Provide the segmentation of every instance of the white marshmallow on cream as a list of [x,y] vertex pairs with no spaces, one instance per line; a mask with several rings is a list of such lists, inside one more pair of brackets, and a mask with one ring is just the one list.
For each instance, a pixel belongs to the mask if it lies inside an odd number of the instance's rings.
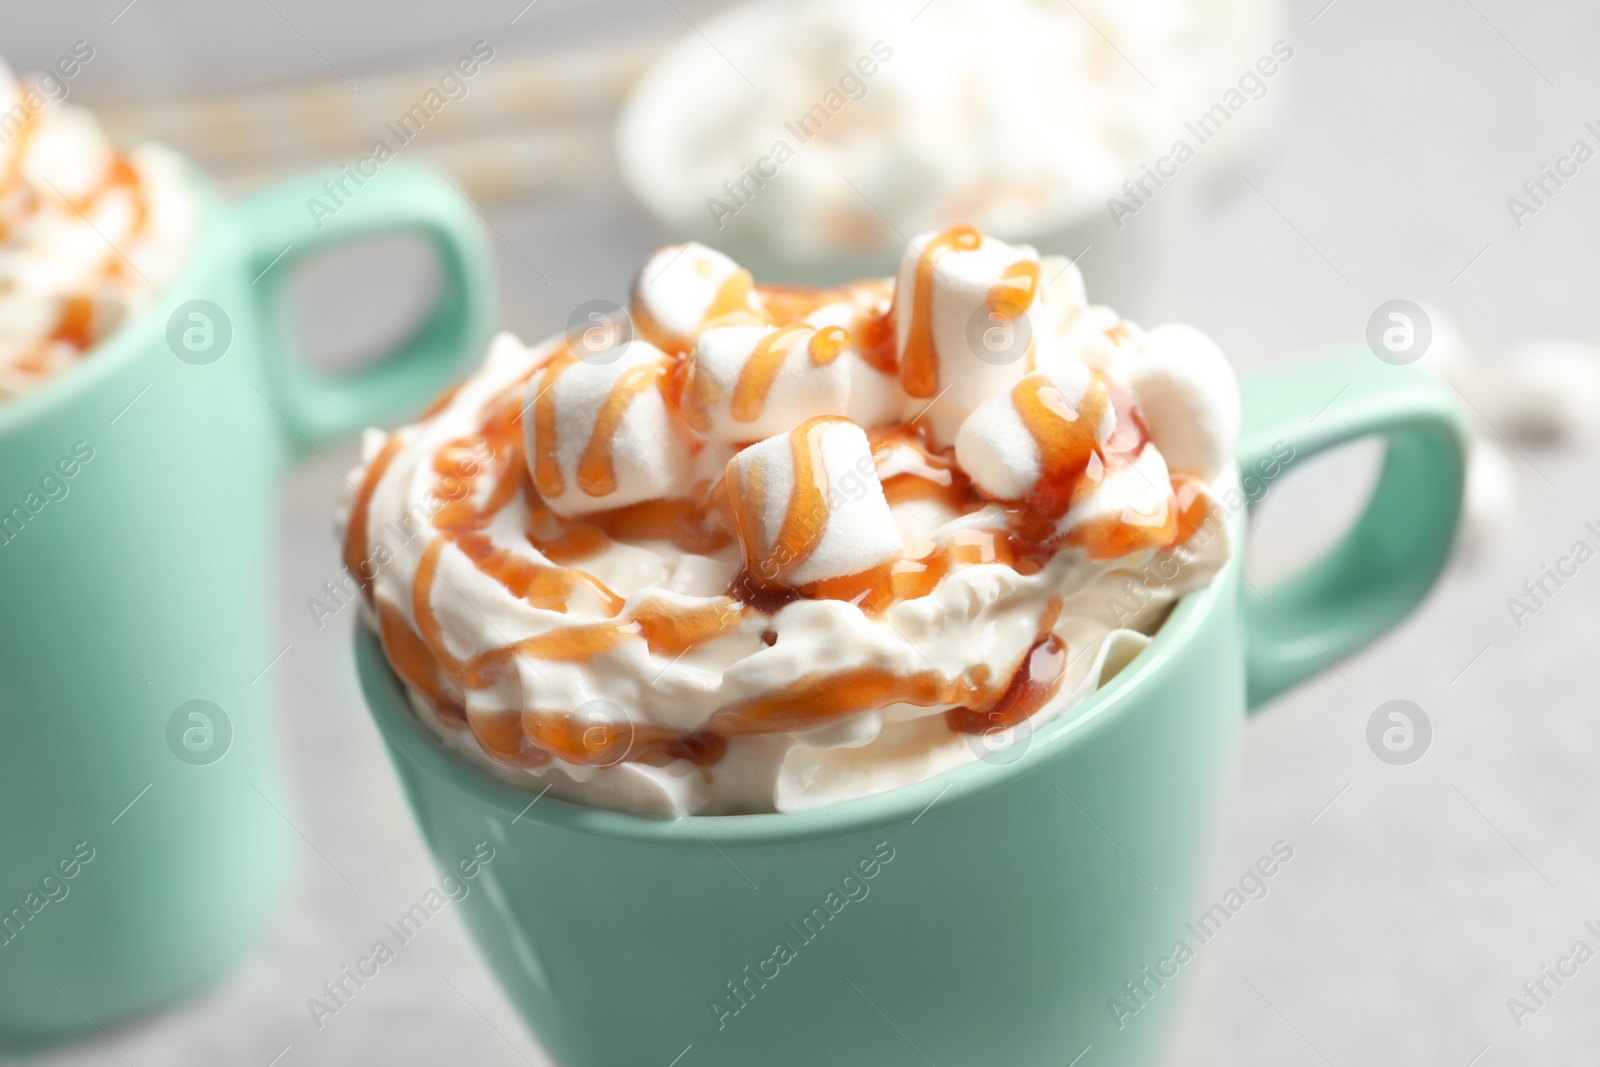
[[859,351],[861,339],[855,335],[859,325],[859,313],[853,305],[841,302],[826,305],[807,315],[804,321],[814,327],[839,326],[852,331],[849,345],[840,357],[849,377],[848,395],[843,413],[854,422],[866,429],[889,425],[899,421],[906,399],[898,377],[878,370]]
[[782,433],[817,415],[845,415],[851,382],[849,369],[842,359],[850,338],[845,327],[796,324],[782,328],[740,326],[714,327],[701,334],[689,358],[683,398],[683,415],[709,439],[720,444],[747,443]]
[[[861,428],[841,418],[814,420],[746,448],[728,461],[727,478],[746,568],[756,581],[797,588],[826,579],[854,576],[903,555],[904,546],[877,474],[870,444]],[[798,470],[797,453],[808,470]]]
[[634,282],[630,300],[635,335],[667,351],[680,354],[691,349],[699,332],[708,322],[729,314],[746,313],[753,324],[765,320],[754,300],[752,275],[727,256],[696,242],[659,248],[646,262]]
[[1119,523],[1135,527],[1161,527],[1173,519],[1176,503],[1168,467],[1159,448],[1146,445],[1133,463],[1117,465],[1109,469],[1101,483],[1087,496],[1072,506],[1057,525],[1057,537],[1069,539],[1075,534],[1093,526]]
[[1217,346],[1199,330],[1181,323],[1156,327],[1143,335],[1141,349],[1129,362],[1129,383],[1141,408],[1151,436],[1171,470],[1214,481],[1233,463],[1241,416],[1237,382],[1229,362]]
[[[985,496],[999,500],[1020,500],[1026,497],[1044,475],[1044,459],[1040,446],[1017,408],[1014,387],[983,402],[962,424],[955,441],[956,461]],[[1039,388],[1037,395],[1049,413],[1070,422],[1090,416],[1086,402],[1097,385],[1100,398],[1098,420],[1093,429],[1094,445],[1104,445],[1116,428],[1116,412],[1105,396],[1103,384],[1096,373],[1082,363],[1060,362],[1048,371],[1036,371],[1024,377],[1023,382],[1035,381]]]
[[907,394],[903,415],[909,419],[923,411],[936,445],[950,445],[962,421],[985,399],[1011,386],[1033,367],[1033,348],[1048,324],[1040,300],[1041,270],[1037,253],[1028,246],[1013,246],[965,227],[916,238],[902,259],[894,297],[901,383]]
[[667,356],[645,341],[628,342],[609,362],[586,362],[559,354],[530,378],[524,398],[523,417],[528,462],[534,486],[551,510],[561,516],[574,516],[682,494],[687,484],[688,432],[669,408],[658,384]]

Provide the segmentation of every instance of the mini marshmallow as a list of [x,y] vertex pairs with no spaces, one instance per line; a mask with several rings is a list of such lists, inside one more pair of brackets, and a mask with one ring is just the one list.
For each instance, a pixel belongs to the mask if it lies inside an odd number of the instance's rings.
[[862,428],[842,418],[825,417],[808,421],[792,431],[767,438],[739,452],[728,463],[726,476],[747,573],[758,582],[791,587],[858,574],[902,556],[905,549],[879,479],[868,440]]
[[1536,338],[1519,343],[1509,354],[1508,360],[1493,369],[1494,389],[1480,401],[1488,417],[1514,440],[1544,445],[1594,441],[1600,434],[1600,350],[1583,342],[1557,338]]
[[[1098,375],[1084,364],[1061,362],[1047,371],[1037,371],[1025,376],[1014,388],[984,401],[961,425],[955,444],[957,462],[984,496],[999,500],[1020,500],[1028,496],[1045,472],[1045,455],[1017,406],[1016,390],[1036,391],[1047,416],[1070,422],[1093,415],[1084,408],[1098,406],[1100,410],[1089,445],[1101,448],[1116,429],[1116,414]],[[1078,458],[1062,456],[1057,458],[1071,463]]]
[[1041,282],[1038,254],[1028,246],[1013,246],[961,226],[941,234],[926,234],[916,239],[903,257],[897,280],[895,302],[900,378],[908,397],[902,414],[910,418],[925,410],[934,443],[942,448],[951,442],[963,420],[983,401],[1009,387],[1032,368],[1034,342],[1046,332],[1047,324],[1039,297]]
[[688,433],[668,407],[658,383],[669,357],[647,342],[634,341],[607,353],[608,363],[575,360],[568,349],[559,352],[530,379],[524,399],[523,416],[528,463],[535,489],[558,516],[574,516],[682,494],[687,487]]
[[654,253],[646,262],[634,282],[630,298],[630,310],[637,336],[668,352],[679,354],[690,351],[700,331],[710,322],[728,316],[745,316],[751,324],[768,321],[755,297],[751,274],[725,255],[693,241],[683,245],[667,246]]
[[38,191],[48,190],[67,201],[81,201],[100,189],[115,158],[115,149],[92,113],[80,108],[65,106],[44,111],[34,120],[37,124],[22,164],[23,178]]
[[1210,482],[1216,479],[1232,464],[1240,426],[1240,404],[1237,382],[1228,360],[1212,341],[1192,326],[1173,324],[1154,328],[1143,336],[1141,349],[1132,359],[1128,378],[1153,440],[1172,471],[1197,475]]
[[734,444],[758,440],[786,431],[812,417],[845,413],[851,383],[849,369],[841,359],[850,339],[844,327],[796,324],[782,328],[738,326],[714,327],[701,334],[689,359],[683,399],[683,414],[693,426],[717,443]]
[[1041,368],[1066,354],[1070,348],[1069,339],[1080,326],[1090,305],[1082,272],[1074,261],[1061,256],[1044,256],[1041,260],[1041,317],[1044,323],[1042,334],[1036,341],[1035,368]]
[[1088,532],[1098,527],[1119,524],[1141,528],[1162,528],[1172,519],[1176,502],[1168,468],[1159,449],[1146,445],[1134,463],[1119,465],[1110,469],[1094,491],[1074,505],[1058,523],[1056,531],[1058,537],[1067,538]]
[[861,354],[862,317],[856,307],[848,303],[840,302],[826,305],[806,316],[804,322],[820,329],[827,326],[840,326],[851,332],[850,344],[840,358],[849,375],[849,394],[843,414],[854,422],[867,429],[890,425],[898,421],[907,399],[897,375],[880,371]]

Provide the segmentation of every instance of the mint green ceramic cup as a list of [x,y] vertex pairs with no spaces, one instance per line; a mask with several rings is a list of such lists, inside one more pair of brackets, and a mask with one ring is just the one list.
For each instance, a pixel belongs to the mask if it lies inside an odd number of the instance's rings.
[[[44,1041],[158,1005],[206,982],[245,950],[262,931],[284,884],[291,829],[273,765],[268,718],[275,636],[270,553],[278,478],[290,460],[337,435],[408,413],[477,355],[493,319],[491,261],[477,216],[444,179],[397,165],[363,187],[319,228],[305,206],[325,176],[300,178],[230,205],[194,177],[202,212],[197,239],[182,273],[159,298],[69,372],[0,407],[0,787],[0,1044]],[[288,351],[276,315],[287,267],[304,255],[342,242],[407,233],[426,238],[440,262],[444,294],[432,319],[392,357],[347,379],[320,380]]]
[[[1206,908],[1205,856],[1232,778],[1239,732],[1249,709],[1372,640],[1404,616],[1433,584],[1449,553],[1462,499],[1464,430],[1447,391],[1413,369],[1389,366],[1363,351],[1245,381],[1246,425],[1239,456],[1246,485],[1338,443],[1369,434],[1387,440],[1386,466],[1366,514],[1341,545],[1304,572],[1260,596],[1242,582],[1243,514],[1233,516],[1234,557],[1210,587],[1185,597],[1147,650],[1100,692],[1035,733],[1015,759],[980,762],[903,789],[806,813],[657,821],[535,797],[489,776],[437,744],[411,711],[375,640],[363,631],[356,640],[362,684],[423,832],[439,862],[452,865],[487,839],[497,851],[461,911],[487,960],[537,1036],[564,1067],[659,1066],[1064,1067],[1092,1045],[1084,1065],[1150,1065],[1192,977],[1173,956],[1178,940],[1205,951],[1184,924]],[[1142,983],[1144,1001],[1131,1000],[1126,982]],[[1113,1012],[1112,997],[1138,1011]]]

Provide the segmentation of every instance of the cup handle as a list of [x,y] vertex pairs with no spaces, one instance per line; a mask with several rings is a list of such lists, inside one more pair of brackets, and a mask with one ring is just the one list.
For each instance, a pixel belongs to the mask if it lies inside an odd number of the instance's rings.
[[[400,418],[438,392],[479,350],[495,317],[490,249],[477,213],[446,178],[429,171],[392,164],[358,188],[345,178],[350,195],[330,214],[312,208],[337,203],[323,186],[331,175],[316,173],[297,176],[244,198],[237,206],[247,245],[246,260],[266,341],[265,373],[271,390],[295,430],[293,445],[297,452],[368,426]],[[443,279],[442,295],[432,317],[396,349],[362,371],[336,379],[317,374],[291,347],[280,312],[287,267],[296,260],[325,248],[376,236],[415,232],[427,239],[438,258]]]
[[1253,496],[1251,479],[1270,480],[1285,466],[1363,436],[1383,437],[1386,447],[1381,476],[1364,513],[1337,547],[1264,592],[1247,583],[1243,605],[1247,650],[1248,700],[1253,709],[1369,643],[1404,618],[1432,587],[1449,558],[1463,502],[1467,429],[1450,388],[1415,367],[1387,365],[1365,349],[1353,349],[1309,363],[1246,375],[1241,380],[1244,419],[1238,456],[1247,496]]

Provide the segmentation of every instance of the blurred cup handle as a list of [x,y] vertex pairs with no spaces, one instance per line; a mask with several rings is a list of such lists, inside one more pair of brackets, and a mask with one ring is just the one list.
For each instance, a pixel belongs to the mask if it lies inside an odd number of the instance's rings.
[[1449,388],[1417,368],[1383,363],[1366,349],[1354,349],[1299,365],[1244,376],[1241,383],[1244,415],[1238,461],[1248,496],[1251,480],[1271,480],[1286,466],[1364,436],[1379,436],[1386,446],[1380,479],[1362,516],[1338,545],[1291,576],[1262,591],[1246,579],[1244,607],[1248,663],[1248,698],[1253,709],[1366,645],[1400,622],[1430,590],[1449,558],[1462,507],[1468,430]]
[[[440,174],[395,164],[387,167],[343,198],[331,212],[323,209],[336,202],[325,188],[330,175],[319,173],[298,176],[247,197],[236,206],[247,240],[247,262],[267,344],[265,369],[274,398],[297,432],[291,447],[301,452],[369,425],[386,423],[411,413],[458,375],[480,350],[495,319],[495,285],[490,251],[477,210]],[[402,233],[417,233],[430,242],[445,284],[433,315],[397,348],[360,372],[336,379],[317,374],[288,340],[281,311],[287,269],[297,260],[333,246]]]

